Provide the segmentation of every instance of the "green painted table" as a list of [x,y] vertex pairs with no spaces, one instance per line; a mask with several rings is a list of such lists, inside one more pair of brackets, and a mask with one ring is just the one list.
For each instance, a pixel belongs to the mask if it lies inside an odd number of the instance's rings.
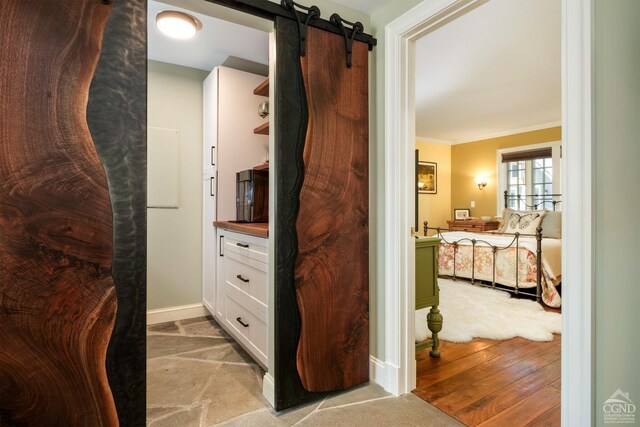
[[416,237],[415,266],[415,304],[416,310],[428,307],[432,307],[427,316],[427,325],[432,334],[432,338],[418,343],[416,343],[416,351],[431,346],[430,356],[435,357],[440,357],[438,333],[441,331],[443,319],[438,307],[439,303],[439,289],[437,280],[438,276],[438,254],[440,239],[435,237]]

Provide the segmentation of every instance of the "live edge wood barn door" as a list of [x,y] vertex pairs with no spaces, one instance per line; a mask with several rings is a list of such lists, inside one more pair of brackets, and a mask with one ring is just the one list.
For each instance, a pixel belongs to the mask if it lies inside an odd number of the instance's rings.
[[146,7],[144,0],[111,1],[96,0],[1,0],[0,9],[0,426],[142,426],[145,422],[145,386],[146,138]]
[[277,63],[276,68],[276,203],[275,238],[276,260],[274,377],[276,409],[280,410],[318,397],[326,392],[346,389],[369,380],[369,359],[368,190],[368,44],[354,40],[348,67],[345,36],[308,26],[304,43],[305,55],[299,56],[299,24],[291,19],[276,18]]

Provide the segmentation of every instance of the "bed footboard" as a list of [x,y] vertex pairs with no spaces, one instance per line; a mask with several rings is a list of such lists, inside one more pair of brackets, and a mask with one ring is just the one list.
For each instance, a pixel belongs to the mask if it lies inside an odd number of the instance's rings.
[[[511,241],[507,244],[501,246],[492,243],[486,240],[473,238],[466,238],[450,241],[442,233],[451,230],[438,227],[434,228],[428,226],[428,221],[423,222],[423,232],[426,237],[429,230],[436,231],[436,237],[440,238],[443,243],[453,247],[453,269],[451,277],[455,281],[458,277],[456,273],[457,263],[457,258],[460,247],[471,248],[471,273],[469,278],[472,284],[477,285],[495,288],[497,281],[497,259],[499,252],[514,249],[515,257],[515,281],[513,289],[502,289],[517,295],[525,295],[535,297],[538,303],[542,303],[542,281],[544,280],[542,272],[542,228],[537,226],[535,235],[527,235],[518,233],[474,232],[475,234],[499,235],[512,237]],[[536,279],[535,294],[529,292],[524,288],[520,287],[521,280],[520,275],[520,251],[521,247],[520,242],[520,237],[535,237],[536,241],[535,261],[536,267]],[[490,249],[492,260],[492,272],[490,280],[490,286],[484,283],[490,279],[486,277],[480,279],[476,277],[476,258],[478,255],[478,245],[484,250]]]

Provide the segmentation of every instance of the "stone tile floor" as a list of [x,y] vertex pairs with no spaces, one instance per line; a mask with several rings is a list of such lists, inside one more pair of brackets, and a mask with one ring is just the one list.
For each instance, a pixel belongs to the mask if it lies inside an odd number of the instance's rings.
[[266,426],[458,426],[462,424],[411,394],[400,397],[393,397],[379,386],[372,383],[341,393],[332,394],[317,402],[276,414],[262,396],[262,379],[264,372],[242,348],[209,316],[148,326],[147,363],[147,427],[155,427]]

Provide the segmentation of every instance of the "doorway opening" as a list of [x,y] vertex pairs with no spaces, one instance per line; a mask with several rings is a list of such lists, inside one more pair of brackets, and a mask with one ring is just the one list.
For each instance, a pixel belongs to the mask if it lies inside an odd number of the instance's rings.
[[[387,284],[399,281],[398,288],[387,285],[385,297],[388,302],[386,313],[387,362],[397,367],[388,382],[388,388],[400,394],[415,389],[416,368],[414,355],[415,337],[416,277],[415,238],[406,233],[414,225],[416,188],[418,183],[415,176],[401,172],[410,169],[416,160],[415,149],[416,134],[414,89],[416,76],[413,72],[416,42],[425,35],[448,25],[466,14],[482,8],[486,1],[463,1],[433,2],[427,0],[386,27],[387,42],[386,55],[387,64],[385,101],[386,105],[386,203],[385,224],[388,252],[385,274]],[[590,311],[591,280],[590,269],[590,232],[582,235],[577,231],[588,229],[591,215],[579,206],[591,200],[590,187],[582,187],[591,180],[589,116],[584,112],[591,111],[590,99],[581,92],[590,80],[588,52],[578,47],[589,40],[590,26],[580,18],[589,15],[589,9],[566,1],[561,19],[562,67],[562,123],[561,140],[567,154],[561,161],[563,171],[562,193],[571,195],[563,203],[563,213],[577,220],[576,227],[566,227],[562,232],[565,241],[562,247],[562,277],[565,284],[569,281],[572,285],[563,287],[563,304],[570,312],[562,317],[562,388],[563,420],[570,413],[574,419],[590,419],[590,415],[576,402],[582,402],[589,407],[591,383],[589,371],[591,357],[589,353],[579,356],[591,344],[591,327],[580,321],[576,315],[587,316]],[[483,178],[472,182],[476,191],[482,191],[489,184]],[[465,206],[461,206],[460,219],[470,217],[470,199]],[[567,355],[575,355],[579,362],[567,365]],[[394,349],[394,343],[401,343],[399,351]],[[573,250],[577,255],[566,257]]]
[[[150,0],[148,4],[148,187],[147,209],[148,233],[147,424],[206,425],[218,424],[253,411],[270,407],[263,395],[263,379],[268,369],[268,267],[269,263],[268,212],[269,166],[270,35],[274,22],[246,16],[219,6],[201,2],[171,4]],[[165,34],[160,19],[164,15],[177,19],[194,19],[197,23],[194,37],[182,39]],[[252,184],[265,209],[252,211],[254,217],[246,218],[236,199],[239,184]],[[240,232],[236,228],[238,219],[249,221]]]
[[[416,208],[424,237],[416,242],[416,388],[413,393],[469,426],[493,421],[519,426],[538,418],[560,425],[560,375],[562,203],[561,182],[561,10],[559,2],[491,0],[417,40],[414,53],[416,134],[418,197]],[[437,273],[424,268],[436,263]],[[425,299],[430,290],[435,298],[431,302]],[[430,341],[428,327],[436,332]],[[431,349],[423,343],[433,341]]]

